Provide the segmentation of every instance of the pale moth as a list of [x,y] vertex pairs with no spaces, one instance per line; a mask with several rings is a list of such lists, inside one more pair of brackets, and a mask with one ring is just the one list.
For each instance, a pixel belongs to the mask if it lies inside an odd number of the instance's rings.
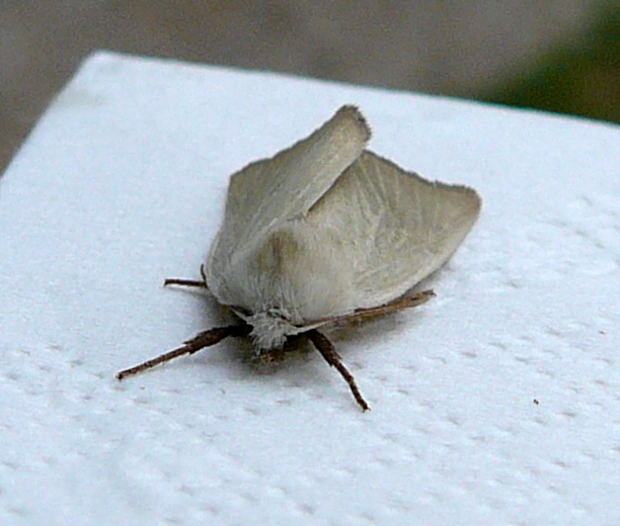
[[469,187],[428,181],[365,149],[371,131],[362,115],[355,106],[342,106],[334,116],[309,136],[271,158],[254,162],[231,176],[222,226],[211,247],[205,266],[201,267],[202,280],[168,279],[164,283],[207,288],[219,303],[230,308],[240,320],[238,324],[203,331],[177,349],[118,373],[119,380],[184,354],[191,354],[231,336],[251,336],[258,356],[276,360],[299,336],[309,339],[330,366],[334,366],[346,381],[357,403],[366,411],[369,407],[333,345],[322,332],[327,326],[363,320],[423,304],[435,294],[430,290],[413,293],[412,288],[448,260],[471,229],[479,214],[481,201],[477,193]]

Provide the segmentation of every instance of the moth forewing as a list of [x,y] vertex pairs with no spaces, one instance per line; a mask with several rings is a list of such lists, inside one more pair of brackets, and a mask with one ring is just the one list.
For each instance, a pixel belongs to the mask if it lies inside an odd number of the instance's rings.
[[[215,296],[222,304],[238,304],[239,298],[238,286],[239,274],[255,269],[246,269],[247,260],[244,256],[269,241],[270,236],[289,221],[306,214],[309,208],[330,188],[346,168],[358,158],[370,136],[370,129],[360,112],[354,106],[343,106],[334,116],[309,136],[271,158],[252,163],[232,176],[228,191],[223,224],[209,254],[206,269],[207,279]],[[244,287],[241,293],[244,301],[251,291]]]
[[170,284],[208,288],[220,304],[230,307],[241,319],[241,324],[204,331],[181,347],[119,374],[119,378],[139,372],[180,355],[193,353],[226,337],[251,335],[258,355],[281,353],[287,340],[305,335],[330,365],[335,367],[348,384],[358,404],[366,411],[368,405],[330,341],[317,329],[325,325],[363,320],[420,305],[435,295],[432,291],[410,293],[414,286],[446,262],[473,226],[480,211],[481,199],[472,188],[428,181],[364,149],[371,132],[360,112],[354,106],[343,106],[334,116],[309,136],[271,158],[253,163],[232,176],[228,192],[223,223],[210,250],[202,281],[177,279],[166,280]]

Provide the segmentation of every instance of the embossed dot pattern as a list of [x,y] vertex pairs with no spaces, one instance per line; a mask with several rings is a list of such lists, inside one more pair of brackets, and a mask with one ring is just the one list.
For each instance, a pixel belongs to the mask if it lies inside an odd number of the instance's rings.
[[[620,129],[611,125],[464,102],[276,76],[99,53],[90,58],[49,109],[0,181],[0,523],[4,525],[364,524],[617,525],[620,521],[620,398],[618,346],[620,323]],[[480,222],[447,266],[424,285],[435,289],[438,298],[417,309],[332,333],[332,338],[373,409],[361,414],[340,377],[307,347],[290,355],[279,367],[261,371],[248,362],[249,343],[233,340],[119,383],[114,372],[173,347],[204,328],[224,323],[227,316],[205,295],[161,288],[163,277],[194,277],[220,222],[228,175],[250,161],[269,155],[307,134],[343,103],[358,103],[374,128],[371,148],[428,177],[475,186],[485,200]]]

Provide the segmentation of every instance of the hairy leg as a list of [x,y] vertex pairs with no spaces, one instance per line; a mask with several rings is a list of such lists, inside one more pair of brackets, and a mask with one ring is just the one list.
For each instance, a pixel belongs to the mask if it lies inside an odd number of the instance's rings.
[[128,376],[142,372],[155,366],[168,361],[185,354],[192,354],[206,347],[214,345],[227,337],[232,336],[238,337],[248,335],[252,329],[248,324],[243,324],[211,329],[200,332],[193,338],[184,342],[183,346],[146,361],[138,365],[122,371],[115,376],[120,380]]
[[353,376],[348,370],[342,362],[332,343],[321,333],[318,330],[314,329],[305,333],[309,338],[329,365],[335,367],[347,383],[355,399],[364,412],[370,409],[367,403],[363,397],[357,385]]
[[172,285],[176,285],[192,287],[203,288],[208,290],[208,288],[205,271],[204,270],[204,265],[200,265],[200,273],[203,281],[185,279],[173,278],[166,278],[164,282],[164,286]]
[[416,307],[430,300],[435,294],[433,290],[426,290],[410,296],[404,296],[384,305],[376,307],[361,309],[356,310],[354,313],[334,319],[337,322],[351,322],[364,321],[373,318],[396,312],[403,309]]

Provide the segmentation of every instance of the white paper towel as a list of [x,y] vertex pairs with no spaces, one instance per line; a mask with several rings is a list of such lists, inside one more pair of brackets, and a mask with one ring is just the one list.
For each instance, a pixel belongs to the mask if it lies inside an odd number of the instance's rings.
[[[47,111],[0,181],[0,523],[22,525],[267,524],[509,524],[620,524],[620,391],[617,341],[620,329],[620,130],[617,126],[449,99],[101,52],[91,56]],[[200,330],[221,324],[224,316],[205,295],[161,288],[164,277],[195,277],[220,223],[229,175],[251,161],[271,155],[311,132],[344,103],[358,104],[374,129],[371,149],[428,178],[474,186],[485,199],[481,219],[448,266],[429,282],[439,296],[424,306],[335,334],[337,348],[357,379],[373,410],[363,415],[340,377],[313,351],[294,353],[273,374],[262,374],[247,362],[248,342],[233,340],[119,383],[114,372],[174,347]]]

